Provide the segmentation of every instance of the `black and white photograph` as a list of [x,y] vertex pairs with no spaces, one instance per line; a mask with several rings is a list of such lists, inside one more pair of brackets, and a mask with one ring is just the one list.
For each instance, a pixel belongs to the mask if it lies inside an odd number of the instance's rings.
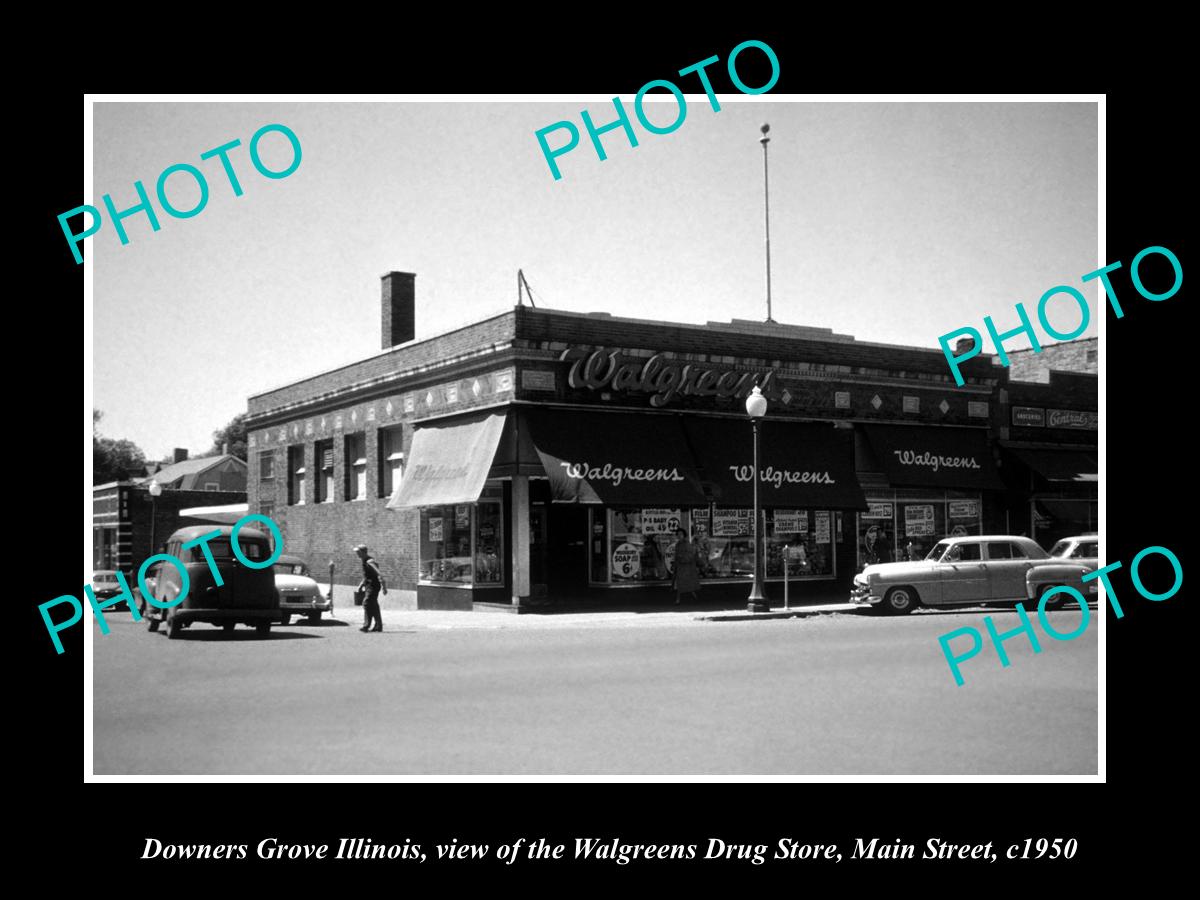
[[[512,777],[779,778],[1100,776],[1098,631],[1104,608],[1099,325],[1109,304],[1101,279],[1099,97],[806,98],[762,92],[765,50],[747,47],[745,83],[708,96],[696,78],[610,101],[558,98],[222,100],[96,96],[90,107],[92,207],[63,220],[63,253],[85,255],[93,317],[90,589],[104,608],[74,627],[90,630],[90,777],[411,778]],[[1138,262],[1147,292],[1170,290],[1172,257],[1156,251]]]

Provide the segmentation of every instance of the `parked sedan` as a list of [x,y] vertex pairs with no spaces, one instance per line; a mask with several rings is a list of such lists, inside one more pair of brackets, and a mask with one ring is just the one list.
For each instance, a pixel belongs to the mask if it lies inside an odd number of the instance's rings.
[[899,614],[907,614],[920,605],[934,607],[1022,601],[1027,599],[1027,575],[1031,570],[1049,560],[1050,555],[1034,541],[1026,537],[1006,535],[986,535],[948,538],[937,543],[923,560],[869,565],[856,577],[849,602]]
[[[1082,582],[1082,576],[1098,569],[1098,535],[1089,534],[1065,538],[1057,542],[1050,552],[1051,560],[1046,564],[1035,567],[1027,574],[1027,597],[1036,604],[1046,591],[1055,586],[1069,586],[1079,591],[1086,597],[1096,596],[1098,590],[1097,581]],[[1047,601],[1046,608],[1055,609],[1072,602],[1071,595],[1064,592],[1055,595]]]
[[273,566],[275,577],[275,585],[280,597],[283,625],[289,625],[292,615],[305,615],[311,623],[319,621],[323,612],[331,612],[333,608],[332,599],[321,595],[319,585],[310,577],[307,564],[298,557],[282,555]]
[[[112,570],[98,570],[93,573],[91,588],[97,600],[109,599],[122,593],[122,589],[118,581],[116,572]],[[123,606],[127,608],[127,603],[113,605],[110,609],[118,609]]]

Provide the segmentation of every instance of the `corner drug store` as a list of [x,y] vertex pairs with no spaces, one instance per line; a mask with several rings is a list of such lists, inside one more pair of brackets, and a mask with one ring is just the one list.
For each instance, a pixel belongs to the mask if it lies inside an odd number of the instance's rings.
[[920,553],[944,534],[1005,530],[1012,501],[998,475],[990,432],[1008,411],[997,408],[997,389],[1006,374],[984,358],[966,363],[964,387],[952,385],[939,351],[866,343],[825,329],[746,322],[688,325],[518,307],[446,334],[413,341],[412,275],[394,272],[384,277],[384,331],[381,354],[250,398],[251,509],[273,515],[291,550],[317,564],[339,559],[338,581],[356,579],[346,548],[365,541],[396,586],[414,590],[419,608],[521,607],[580,600],[659,603],[671,578],[675,526],[687,529],[702,548],[705,594],[744,595],[752,574],[752,439],[743,397],[758,384],[771,403],[761,429],[760,499],[764,507],[765,570],[768,582],[781,579],[786,546],[792,578],[846,589],[867,552],[886,545],[888,558]]

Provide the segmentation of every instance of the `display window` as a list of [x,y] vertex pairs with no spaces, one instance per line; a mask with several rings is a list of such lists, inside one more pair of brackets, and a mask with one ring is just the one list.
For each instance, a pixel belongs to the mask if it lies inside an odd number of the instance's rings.
[[[673,574],[677,527],[686,529],[695,545],[702,580],[740,580],[754,576],[753,510],[732,508],[650,508],[616,507],[591,510],[591,582],[597,584],[628,585],[642,583],[669,583]],[[835,575],[834,514],[831,510],[780,510],[765,512],[764,551],[766,559],[765,577],[783,579],[786,558],[789,578],[821,578]]]
[[[676,530],[681,527],[691,532],[691,511],[683,508],[648,508],[618,507],[592,511],[593,542],[599,539],[607,546],[607,552],[599,567],[595,565],[597,554],[593,553],[592,579],[600,582],[607,573],[611,583],[669,582],[673,574],[674,546],[677,539]],[[598,522],[601,526],[598,532],[595,526]]]
[[868,498],[868,510],[857,515],[858,571],[869,565],[898,561],[913,561],[923,559],[937,542],[945,538],[981,533],[982,505],[978,496],[950,496],[914,497],[894,495]]
[[478,503],[425,507],[420,510],[420,584],[470,587],[503,587],[503,523],[502,504],[498,501],[482,501]]
[[773,510],[767,512],[767,526],[765,534],[766,577],[771,578],[783,577],[785,564],[789,578],[813,578],[830,577],[834,575],[835,546],[833,542],[833,512],[828,510]]

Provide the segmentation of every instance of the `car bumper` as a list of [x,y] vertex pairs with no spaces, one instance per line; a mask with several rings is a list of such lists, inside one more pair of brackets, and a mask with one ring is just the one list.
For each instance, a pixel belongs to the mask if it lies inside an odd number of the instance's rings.
[[870,588],[857,586],[850,592],[849,601],[852,604],[865,606],[870,605],[879,605],[883,600],[882,596],[876,595],[871,592]]
[[164,611],[169,617],[172,613],[181,623],[202,622],[217,624],[230,622],[251,624],[267,622],[279,622],[281,618],[281,611],[275,608],[259,609],[197,609],[177,608],[173,610]]
[[[1082,592],[1085,598],[1094,598],[1098,596],[1099,585],[1097,580],[1093,580],[1082,584]],[[1040,596],[1032,585],[1027,586],[1027,596],[1030,601],[1040,601]],[[1076,590],[1081,590],[1077,586]]]
[[327,612],[332,610],[333,604],[331,599],[324,598],[300,597],[294,598],[282,597],[280,607],[281,611],[290,613]]

